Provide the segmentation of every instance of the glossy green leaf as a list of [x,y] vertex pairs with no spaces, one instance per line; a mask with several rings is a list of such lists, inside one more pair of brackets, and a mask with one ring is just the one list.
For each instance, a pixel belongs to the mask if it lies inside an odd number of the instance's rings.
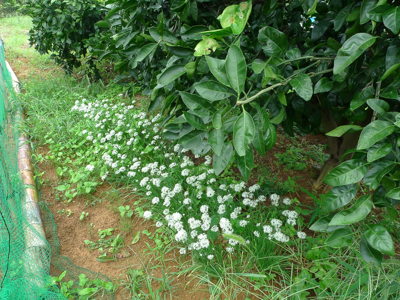
[[223,148],[224,146],[224,135],[222,129],[216,129],[209,133],[209,135],[208,140],[211,147],[214,152],[217,156],[220,156]]
[[219,155],[214,154],[213,159],[213,167],[217,176],[223,172],[228,165],[233,154],[233,148],[231,143],[228,143],[223,146],[220,157]]
[[178,78],[182,75],[186,73],[185,65],[173,65],[164,70],[164,71],[161,75],[158,80],[158,83],[165,86],[166,85],[167,85]]
[[335,187],[328,192],[324,197],[321,206],[321,213],[324,214],[329,213],[348,204],[353,200],[356,195],[358,190],[358,186],[354,184],[349,185],[336,187]]
[[370,225],[368,230],[366,230],[364,234],[366,239],[371,246],[375,249],[381,252],[390,256],[392,256],[395,254],[395,250],[393,242],[391,237],[389,233],[383,226],[379,225]]
[[298,95],[306,101],[310,100],[313,94],[312,82],[310,77],[308,75],[304,74],[299,74],[298,76],[294,78],[289,82]]
[[229,98],[230,96],[235,94],[229,89],[229,88],[222,84],[218,82],[214,81],[205,81],[197,83],[194,86],[196,91],[198,92],[200,96],[212,102]]
[[330,222],[329,225],[349,225],[360,221],[364,219],[368,215],[372,208],[371,196],[364,195],[359,198],[355,204],[348,209],[340,212],[335,215]]
[[94,25],[101,28],[110,28],[110,24],[106,21],[100,21],[94,24]]
[[399,33],[400,29],[400,7],[398,6],[396,6],[391,9],[383,14],[383,22],[385,26],[389,29],[395,34],[397,35]]
[[366,102],[373,110],[382,116],[390,109],[389,105],[386,101],[378,99],[368,99]]
[[370,245],[369,244],[364,236],[362,236],[360,243],[360,253],[365,262],[370,263],[374,263],[376,266],[381,267],[381,264],[383,256],[381,252],[380,252],[375,249]]
[[257,74],[259,74],[263,71],[267,64],[267,62],[260,59],[254,59],[252,63],[252,67],[253,71]]
[[384,74],[381,78],[380,81],[382,81],[384,80],[388,77],[400,67],[400,63],[398,63],[394,65],[389,68]]
[[230,110],[229,106],[228,106],[224,108],[219,110],[214,114],[212,122],[215,129],[219,129],[222,128],[222,117]]
[[187,111],[184,111],[183,113],[188,123],[194,127],[195,128],[200,130],[204,130],[206,127],[203,120],[198,116],[191,113]]
[[185,135],[179,140],[179,144],[183,146],[186,149],[194,149],[200,146],[205,136],[205,132],[200,130],[194,130]]
[[188,108],[195,113],[200,116],[209,116],[213,114],[215,110],[214,109],[211,103],[207,100],[203,98],[196,95],[185,92],[179,92],[181,96],[183,101]]
[[331,222],[332,216],[325,216],[327,217],[320,218],[309,228],[310,230],[318,232],[325,232],[329,233],[341,228],[345,228],[347,226],[343,225],[335,226],[330,226],[329,224],[330,220]]
[[188,30],[181,34],[181,37],[184,42],[188,42],[193,41],[202,40],[202,34],[199,34],[202,32],[207,30],[208,28],[205,26],[200,25],[197,25],[190,27]]
[[324,19],[320,21],[312,28],[311,35],[311,40],[314,41],[318,41],[325,33],[328,29],[333,23],[331,19],[329,17],[328,19]]
[[353,3],[348,5],[339,12],[336,17],[334,21],[334,30],[337,31],[342,27],[351,9],[354,4]]
[[349,38],[343,45],[341,49],[339,50],[337,55],[334,61],[334,74],[340,74],[352,63],[367,49],[374,44],[377,38],[369,34],[365,33],[357,33]]
[[266,140],[265,150],[268,151],[275,145],[277,138],[277,132],[275,127],[273,124],[269,124],[269,127],[267,131],[264,136],[265,142]]
[[208,55],[212,52],[210,51],[214,51],[218,48],[220,48],[220,46],[216,40],[211,38],[205,37],[204,37],[202,41],[197,44],[195,48],[194,56],[199,56]]
[[210,57],[211,56],[206,56],[206,60],[209,68],[211,72],[219,82],[227,86],[231,86],[230,85],[225,69],[225,60],[222,60]]
[[253,141],[252,139],[252,143],[254,147],[258,152],[260,155],[265,156],[265,152],[266,152],[265,148],[265,144],[264,137],[262,129],[258,126],[256,125],[255,131],[255,135]]
[[368,169],[368,165],[362,160],[357,159],[353,159],[344,162],[339,165],[329,172],[326,176],[324,180],[325,183],[332,186],[339,186],[351,184],[356,183],[361,180],[364,176]]
[[283,105],[281,109],[278,114],[279,115],[277,115],[270,120],[270,123],[275,124],[281,124],[282,122],[286,117],[286,110],[284,106]]
[[388,4],[384,4],[382,5],[376,6],[376,7],[367,12],[367,17],[372,20],[376,22],[382,22],[382,15],[389,10],[390,10],[391,6]]
[[233,142],[235,149],[239,156],[244,156],[249,145],[254,138],[255,132],[255,125],[252,117],[247,111],[243,111],[242,113],[236,121],[234,125],[233,132]]
[[236,162],[244,180],[245,181],[247,182],[250,176],[252,168],[254,167],[254,156],[253,149],[251,146],[247,148],[246,153],[244,156],[240,156],[236,151]]
[[373,190],[377,189],[380,184],[383,177],[387,174],[395,167],[396,163],[392,161],[381,161],[379,162],[375,162],[370,169],[366,173],[363,181],[365,185],[369,186]]
[[278,94],[278,98],[281,103],[285,106],[287,106],[287,104],[286,95],[284,91],[280,91]]
[[396,200],[400,200],[400,187],[393,189],[388,192],[385,196],[389,198],[395,199]]
[[357,146],[357,150],[361,150],[366,149],[370,147],[391,134],[394,130],[395,126],[389,122],[380,120],[377,120],[372,122],[365,127],[361,133]]
[[385,66],[386,70],[388,70],[393,66],[399,63],[400,61],[400,40],[396,40],[391,43],[391,44],[387,49],[385,60]]
[[264,44],[263,49],[266,54],[270,56],[276,55],[280,55],[284,56],[287,50],[289,45],[287,37],[285,34],[274,28],[268,26],[263,28],[259,32],[258,39],[260,43]]
[[325,134],[328,136],[336,137],[340,137],[345,134],[361,130],[363,129],[363,127],[356,125],[342,125],[327,133]]
[[328,92],[332,89],[333,85],[333,82],[328,79],[329,78],[323,77],[317,82],[314,88],[314,93],[321,93]]
[[314,0],[314,3],[313,4],[309,9],[306,14],[307,15],[313,15],[316,11],[317,6],[318,2],[318,0]]
[[188,63],[184,66],[184,67],[187,73],[188,78],[190,79],[194,76],[196,69],[196,62],[190,62]]
[[[394,87],[390,86],[381,91],[380,96],[384,98],[397,100],[399,97],[399,95],[397,91]],[[400,61],[400,58],[399,59]]]
[[376,6],[377,2],[377,0],[363,0],[360,11],[360,24],[362,24],[367,23],[370,19],[367,14],[368,10],[369,11]]
[[382,143],[380,144],[376,144],[370,147],[367,153],[367,160],[368,162],[372,162],[379,159],[384,157],[390,153],[392,149],[392,145],[389,143]]
[[153,53],[158,45],[157,43],[149,43],[151,44],[147,44],[140,49],[139,52],[133,61],[131,65],[131,66],[134,70],[135,67],[136,69],[137,63],[142,61],[152,53]]
[[227,55],[225,67],[227,76],[231,87],[240,95],[244,90],[245,83],[246,79],[247,68],[245,58],[240,48],[233,44],[229,49]]
[[353,239],[354,233],[351,231],[347,229],[343,228],[335,230],[330,236],[329,236],[325,242],[325,244],[329,246],[334,248],[338,248],[351,245],[351,243]]
[[186,58],[184,57],[192,56],[193,54],[193,49],[185,47],[177,46],[169,46],[168,49],[171,54],[176,56],[179,57]]

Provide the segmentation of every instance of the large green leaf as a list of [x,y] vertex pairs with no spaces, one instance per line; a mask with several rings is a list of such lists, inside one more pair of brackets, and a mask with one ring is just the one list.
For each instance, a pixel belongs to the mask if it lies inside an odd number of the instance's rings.
[[211,51],[215,51],[218,48],[220,48],[220,46],[216,40],[211,38],[205,37],[204,37],[202,41],[197,44],[195,48],[194,56],[200,56],[207,55],[211,53]]
[[289,45],[287,37],[285,34],[274,28],[268,26],[263,28],[259,32],[258,38],[260,43],[264,44],[263,49],[266,54],[270,56],[276,55],[280,55],[284,56],[287,50]]
[[217,156],[220,156],[223,148],[224,146],[224,135],[222,129],[216,129],[209,133],[209,135],[208,140],[211,147],[214,152]]
[[298,95],[306,101],[310,100],[313,94],[313,91],[311,79],[308,75],[304,74],[299,74],[298,76],[294,78],[289,82]]
[[377,250],[381,252],[390,256],[392,256],[395,254],[395,250],[393,242],[391,237],[389,233],[383,226],[379,225],[370,225],[368,230],[366,230],[364,234],[366,239],[371,246]]
[[181,37],[184,42],[188,42],[193,41],[202,40],[202,34],[199,34],[199,33],[207,30],[208,28],[205,26],[200,25],[197,25],[190,27],[188,30],[181,34]]
[[340,74],[353,62],[367,49],[372,46],[377,38],[369,34],[365,33],[357,33],[349,38],[343,45],[341,49],[339,50],[337,55],[334,61],[334,74]]
[[206,56],[206,60],[209,68],[211,72],[215,77],[218,81],[227,86],[231,86],[230,85],[225,69],[225,60],[222,60],[210,57],[211,56]]
[[317,82],[314,88],[314,93],[322,93],[327,92],[331,90],[333,86],[333,82],[328,79],[329,78],[323,77]]
[[382,15],[389,10],[390,10],[391,6],[388,4],[385,4],[377,6],[376,7],[367,12],[367,17],[370,19],[375,21],[376,22],[382,22]]
[[383,22],[385,26],[389,29],[395,34],[397,35],[399,33],[400,29],[400,7],[398,6],[396,6],[383,14]]
[[334,21],[334,30],[337,31],[342,27],[354,3],[348,5],[339,12],[336,17]]
[[194,85],[195,88],[199,95],[204,98],[211,101],[216,101],[226,99],[232,95],[234,95],[234,94],[229,88],[222,84],[218,82],[214,81],[204,81]]
[[255,132],[255,125],[252,117],[247,111],[243,111],[242,113],[236,121],[234,125],[233,132],[233,142],[235,149],[239,156],[244,156],[249,145],[254,138]]
[[389,143],[383,143],[379,144],[376,144],[369,148],[368,152],[367,153],[367,160],[368,162],[372,162],[381,158],[384,157],[390,153],[392,149],[392,145]]
[[203,120],[198,116],[191,113],[187,111],[184,111],[183,113],[188,123],[194,127],[195,128],[200,130],[204,130],[206,127]]
[[367,14],[367,12],[374,8],[377,3],[377,0],[364,0],[361,6],[360,13],[360,24],[363,24],[369,21],[370,19]]
[[328,192],[324,197],[321,206],[321,213],[324,214],[329,213],[348,204],[352,200],[353,200],[356,195],[358,190],[358,186],[354,184],[349,185],[336,187],[335,187]]
[[399,63],[400,61],[400,41],[398,40],[396,40],[392,42],[392,43],[388,48],[386,53],[385,62],[385,66],[386,70],[388,70],[393,66]]
[[248,1],[246,2],[242,2],[238,5],[233,5],[226,7],[222,14],[218,18],[220,21],[222,28],[231,27],[234,34],[237,35],[241,34],[244,29],[250,15],[252,7],[252,1]]
[[212,121],[213,125],[215,129],[219,129],[222,128],[222,119],[225,114],[231,109],[229,108],[231,107],[227,106],[226,107],[217,111],[214,115]]
[[101,28],[110,28],[110,24],[106,21],[100,21],[94,24],[94,25]]
[[230,160],[233,154],[233,148],[231,143],[228,143],[223,146],[220,157],[219,155],[214,154],[213,159],[213,167],[217,176],[223,172],[229,163]]
[[226,74],[230,83],[230,86],[240,95],[244,90],[245,83],[246,79],[247,69],[245,58],[240,48],[235,45],[233,45],[229,48],[228,52],[225,66],[226,70]]
[[391,134],[394,131],[395,127],[392,123],[385,121],[379,120],[375,120],[366,126],[361,133],[357,146],[357,150],[361,150],[366,149],[370,147]]
[[368,169],[368,165],[362,160],[357,159],[353,159],[342,163],[329,172],[325,177],[324,182],[332,186],[339,186],[351,184],[356,183],[361,180],[364,176]]
[[269,127],[264,136],[265,142],[266,142],[265,149],[267,151],[268,151],[274,146],[277,139],[277,132],[275,127],[273,124],[269,124]]
[[390,109],[389,105],[386,101],[378,99],[368,99],[366,102],[373,110],[382,116]]
[[396,188],[395,188],[391,190],[387,193],[386,194],[385,196],[389,198],[395,199],[396,200],[400,200],[400,187]]
[[178,78],[182,75],[186,73],[185,65],[173,65],[164,70],[164,71],[161,75],[158,80],[158,83],[165,86],[166,85],[167,85],[173,81]]
[[348,209],[340,212],[335,215],[330,222],[329,225],[349,225],[360,221],[364,219],[368,215],[372,208],[371,196],[367,195],[364,195],[359,198],[355,204]]
[[260,155],[265,156],[265,144],[264,137],[262,129],[258,126],[256,124],[255,134],[254,138],[252,142],[252,143],[254,147],[259,153]]
[[346,133],[349,133],[361,130],[364,129],[360,126],[356,125],[342,125],[327,133],[325,134],[328,136],[336,137],[340,137]]
[[185,92],[179,92],[181,96],[183,101],[187,107],[198,115],[204,117],[212,115],[215,111],[211,103],[210,104],[207,100],[196,95]]
[[354,233],[351,231],[347,229],[343,228],[335,230],[330,236],[329,236],[325,242],[328,246],[335,248],[339,248],[345,246],[351,245],[353,238]]
[[205,136],[205,132],[200,130],[194,130],[185,135],[180,139],[178,143],[187,149],[194,149],[200,146]]
[[184,57],[192,56],[193,54],[193,49],[185,47],[177,46],[169,46],[168,49],[171,54],[176,56],[179,57],[186,58]]
[[137,63],[142,61],[152,53],[156,48],[158,44],[156,43],[149,43],[151,44],[147,44],[140,49],[139,52],[133,61],[131,65],[132,69],[135,69],[137,65]]
[[366,236],[362,236],[360,243],[360,253],[365,262],[369,263],[373,263],[379,267],[381,267],[381,264],[383,256],[382,253],[373,248],[367,241],[365,237]]
[[239,156],[237,152],[236,153],[236,161],[238,165],[238,167],[245,181],[248,181],[249,177],[250,177],[251,171],[254,166],[254,156],[253,149],[251,146],[247,148],[246,153],[244,156]]
[[378,162],[375,162],[372,166],[372,168],[368,170],[365,176],[363,181],[365,185],[369,186],[373,190],[377,189],[383,177],[387,174],[395,167],[396,163],[392,161],[382,161]]
[[398,63],[394,65],[389,68],[383,75],[380,80],[381,81],[385,80],[388,77],[400,67],[400,63]]
[[341,228],[345,228],[346,227],[345,225],[331,226],[329,224],[332,218],[332,216],[331,215],[321,218],[319,218],[309,229],[314,231],[321,232],[325,232],[329,233]]
[[260,59],[254,59],[252,63],[252,67],[253,71],[257,74],[259,74],[263,71],[266,66],[268,62],[267,61],[263,61]]

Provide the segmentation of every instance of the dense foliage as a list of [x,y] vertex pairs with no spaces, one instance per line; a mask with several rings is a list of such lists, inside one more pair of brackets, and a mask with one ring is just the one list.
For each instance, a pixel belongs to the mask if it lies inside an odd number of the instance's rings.
[[[116,69],[122,73],[114,81],[128,85],[129,79],[134,78],[145,94],[151,97],[150,112],[160,108],[165,118],[162,123],[166,130],[164,136],[196,154],[203,155],[213,150],[213,168],[218,175],[235,162],[246,181],[254,164],[255,150],[262,156],[275,144],[277,125],[281,125],[289,135],[298,130],[303,133],[327,132],[331,156],[319,179],[334,187],[324,198],[316,213],[323,217],[311,228],[318,231],[333,232],[330,238],[338,247],[349,244],[352,236],[351,225],[366,218],[374,207],[385,207],[390,221],[398,217],[398,211],[393,207],[400,202],[399,149],[400,117],[399,113],[400,63],[400,6],[394,0],[332,1],[306,0],[284,1],[270,0],[238,3],[233,1],[153,1],[111,0],[106,2],[108,12],[104,19],[94,25],[105,30],[90,45],[91,55],[114,60]],[[372,220],[363,224],[360,250],[365,260],[379,265],[383,254],[394,255],[394,247],[390,235],[384,227]],[[362,197],[357,197],[360,187],[362,181]]]

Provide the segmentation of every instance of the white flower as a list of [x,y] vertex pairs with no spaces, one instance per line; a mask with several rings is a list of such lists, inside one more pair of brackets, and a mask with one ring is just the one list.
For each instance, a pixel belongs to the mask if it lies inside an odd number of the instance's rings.
[[264,225],[263,228],[263,232],[266,233],[272,233],[273,232],[273,228],[272,227],[268,225]]
[[209,208],[207,205],[202,205],[200,209],[200,211],[204,214],[208,212]]
[[211,197],[214,196],[215,192],[211,187],[207,187],[207,192],[206,193],[207,197]]
[[160,201],[161,200],[157,197],[155,197],[152,199],[152,203],[155,205],[159,203]]
[[253,233],[256,237],[260,237],[260,233],[258,231],[254,231]]
[[290,205],[291,203],[291,199],[287,198],[284,198],[282,202],[286,205]]
[[220,222],[219,222],[221,229],[223,233],[228,234],[233,233],[232,225],[229,220],[225,218],[221,218]]
[[271,221],[271,225],[277,228],[281,227],[282,225],[282,221],[277,219],[272,219]]
[[296,219],[298,217],[298,213],[295,211],[290,211],[288,214],[288,218],[292,219]]
[[234,248],[230,247],[228,247],[227,246],[226,251],[231,254],[232,253],[234,252]]
[[188,176],[190,172],[190,170],[188,169],[184,169],[183,171],[182,169],[181,175],[184,176]]
[[175,236],[175,240],[178,242],[186,242],[188,236],[187,233],[184,229],[180,229],[182,230],[179,230]]
[[239,222],[239,226],[244,227],[248,224],[248,221],[244,220],[242,220]]
[[270,196],[271,202],[271,204],[274,206],[279,206],[279,198],[280,198],[277,194],[273,194]]
[[210,260],[212,260],[214,257],[214,255],[209,255],[206,257]]
[[86,169],[89,171],[93,171],[94,170],[94,166],[89,164],[89,165],[86,166]]
[[179,253],[180,251],[181,256],[182,255],[186,254],[186,248],[180,248]]
[[156,222],[156,227],[160,227],[164,224],[160,221]]
[[219,230],[217,225],[213,225],[211,228],[212,233],[213,232],[217,232]]
[[143,216],[145,219],[149,219],[152,215],[151,211],[145,211],[143,215]]
[[305,239],[306,237],[306,233],[302,232],[298,231],[300,232],[297,232],[297,236],[301,239]]
[[191,203],[191,199],[187,198],[186,197],[183,201],[183,204],[188,205]]
[[226,208],[224,204],[220,204],[222,205],[219,205],[218,212],[218,214],[224,214],[226,210]]
[[291,218],[287,219],[287,224],[294,226],[295,226],[297,222],[296,223],[296,219],[289,219]]

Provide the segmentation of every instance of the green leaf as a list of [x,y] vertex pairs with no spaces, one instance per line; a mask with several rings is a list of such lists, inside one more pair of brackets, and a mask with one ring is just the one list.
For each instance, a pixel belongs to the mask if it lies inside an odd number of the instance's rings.
[[266,152],[265,148],[265,144],[264,137],[262,129],[258,126],[256,126],[254,139],[253,139],[252,143],[254,147],[259,153],[260,155],[265,156],[265,152]]
[[334,21],[334,30],[338,32],[344,23],[354,3],[353,3],[351,4],[350,4],[341,10],[337,15]]
[[379,225],[370,225],[368,230],[366,230],[364,234],[366,239],[371,246],[377,250],[381,252],[390,256],[393,256],[395,253],[394,245],[391,237],[389,233],[383,226]]
[[239,156],[237,152],[236,153],[236,161],[238,165],[238,167],[243,177],[244,181],[246,181],[247,182],[250,176],[252,168],[254,167],[254,156],[253,149],[251,146],[247,148],[246,153],[244,156]]
[[286,95],[284,91],[280,91],[278,94],[278,98],[281,103],[285,106],[287,106],[287,104]]
[[396,88],[392,87],[393,86],[388,86],[380,93],[380,97],[391,99],[397,100],[399,98],[399,94],[397,92]]
[[364,195],[359,198],[355,204],[348,209],[338,213],[333,217],[329,225],[349,225],[360,221],[364,219],[368,215],[372,208],[371,196],[367,195]]
[[261,44],[267,44],[263,48],[264,52],[269,56],[280,55],[284,56],[287,50],[289,45],[287,37],[285,34],[274,28],[268,26],[263,28],[259,32],[258,39]]
[[226,7],[222,14],[218,18],[220,21],[222,28],[231,27],[234,34],[237,35],[241,34],[244,29],[250,15],[252,7],[252,1],[248,1],[246,2],[242,2],[238,5],[233,5]]
[[274,146],[277,139],[277,132],[275,127],[273,124],[269,124],[269,127],[267,131],[264,136],[265,142],[266,140],[265,150],[268,151]]
[[168,49],[171,54],[178,57],[184,58],[193,55],[193,49],[185,47],[177,46],[169,46]]
[[184,147],[186,149],[194,149],[200,146],[205,136],[205,132],[203,131],[198,130],[194,130],[185,135],[180,139],[178,143]]
[[318,2],[318,0],[314,0],[314,2],[312,6],[310,8],[306,14],[307,15],[313,15],[316,11],[317,6]]
[[373,190],[377,189],[380,184],[383,177],[388,173],[395,167],[396,163],[392,161],[381,161],[373,164],[371,168],[366,173],[363,181],[365,185],[369,186]]
[[376,266],[381,267],[381,264],[383,256],[380,252],[373,248],[367,241],[365,237],[366,236],[362,236],[360,243],[360,253],[365,262],[370,263],[374,263]]
[[188,63],[184,66],[184,67],[187,73],[188,78],[190,79],[194,76],[196,69],[196,62],[190,62]]
[[385,62],[385,66],[386,70],[388,70],[393,66],[399,63],[400,61],[400,41],[398,40],[394,40],[388,48],[386,53]]
[[239,156],[244,156],[248,147],[249,143],[254,139],[255,131],[255,125],[253,119],[249,113],[244,110],[236,121],[234,125],[233,134],[233,142],[235,149]]
[[238,235],[234,234],[223,234],[223,237],[228,240],[231,239],[235,240],[236,241],[240,244],[244,246],[248,245],[246,244],[246,240],[242,237]]
[[214,154],[213,159],[213,167],[217,176],[223,172],[228,165],[233,154],[233,148],[231,143],[228,143],[223,146],[220,157],[219,155]]
[[367,12],[367,17],[372,20],[376,22],[382,22],[382,15],[389,10],[391,6],[388,4],[385,4],[377,6],[376,7]]
[[202,81],[204,82],[196,83],[194,86],[196,90],[200,95],[202,97],[213,102],[214,101],[216,101],[226,99],[232,95],[234,95],[229,88],[222,84],[218,82],[214,81]]
[[306,101],[310,100],[313,94],[313,91],[311,79],[308,75],[304,74],[299,74],[298,76],[294,78],[289,82],[298,95]]
[[252,67],[253,71],[257,74],[259,74],[263,71],[266,66],[268,62],[265,62],[260,59],[254,59],[252,63]]
[[368,99],[366,102],[373,110],[382,116],[390,109],[389,105],[386,101],[378,99]]
[[388,77],[400,67],[400,63],[398,63],[394,65],[389,68],[384,74],[381,78],[380,81],[382,81],[386,79]]
[[399,33],[400,29],[400,7],[398,6],[396,6],[383,14],[383,22],[385,26],[389,29],[395,34],[397,35]]
[[194,127],[195,128],[200,130],[204,130],[206,127],[202,119],[198,116],[191,113],[187,111],[184,111],[183,113],[188,123]]
[[322,93],[327,92],[331,90],[333,86],[333,82],[328,79],[329,78],[323,77],[317,82],[314,88],[314,93]]
[[216,40],[211,38],[205,37],[203,37],[203,40],[196,45],[194,54],[192,55],[196,56],[200,56],[207,55],[211,53],[211,51],[215,51],[218,48],[220,48],[220,46]]
[[348,204],[352,200],[353,200],[357,193],[358,189],[358,185],[350,185],[335,187],[328,192],[324,197],[321,206],[321,213],[324,214],[329,213]]
[[278,114],[279,115],[277,115],[270,120],[270,123],[275,124],[281,124],[284,119],[285,119],[286,115],[286,110],[284,106],[283,105],[281,109]]
[[227,56],[225,67],[227,76],[231,87],[240,95],[244,90],[245,83],[246,79],[247,69],[245,58],[241,50],[237,46],[233,45],[229,48]]
[[188,42],[193,41],[202,40],[202,36],[200,33],[209,29],[205,26],[200,25],[197,25],[190,27],[188,30],[181,34],[181,37],[184,42]]
[[230,110],[229,106],[228,106],[224,108],[219,110],[214,114],[212,122],[215,129],[219,129],[222,128],[222,117]]
[[334,231],[328,238],[325,242],[328,246],[335,248],[338,248],[351,245],[353,238],[354,233],[348,229],[342,228]]
[[94,24],[94,25],[101,28],[110,28],[110,24],[106,21],[100,21]]
[[365,127],[361,133],[357,146],[357,150],[361,150],[366,149],[370,147],[391,134],[396,127],[389,122],[380,120],[377,120],[372,122]]
[[387,193],[386,194],[385,196],[389,198],[395,199],[396,200],[400,200],[400,187],[393,189]]
[[205,117],[212,115],[215,111],[211,103],[210,104],[207,100],[196,95],[185,92],[179,92],[185,105],[192,111],[196,113],[197,115]]
[[147,44],[140,49],[138,54],[133,61],[131,65],[132,69],[135,69],[137,65],[137,63],[142,61],[152,53],[153,53],[158,45],[157,43],[149,43],[151,44]]
[[363,128],[363,127],[356,125],[342,125],[327,133],[324,135],[335,137],[340,137],[346,133],[350,133],[364,129]]
[[222,151],[224,146],[224,135],[222,129],[216,129],[209,133],[208,141],[212,149],[217,156],[221,156]]
[[392,145],[389,143],[383,143],[381,144],[376,144],[369,148],[367,155],[367,160],[368,162],[372,162],[381,158],[384,157],[390,153],[392,149]]
[[325,216],[327,217],[320,218],[308,229],[319,232],[328,232],[326,233],[332,232],[338,229],[346,227],[345,225],[334,226],[330,226],[329,224],[330,220],[331,222],[332,216]]
[[341,49],[339,50],[337,55],[334,61],[334,74],[340,74],[352,63],[367,49],[374,44],[377,38],[369,34],[365,33],[357,33],[349,38],[343,45]]
[[206,56],[206,60],[208,65],[211,72],[219,82],[229,87],[230,87],[230,85],[225,69],[225,60],[222,60],[210,57],[211,56]]
[[184,65],[173,65],[168,68],[164,70],[164,71],[161,75],[158,80],[158,83],[165,86],[166,85],[167,85],[173,81],[178,78],[182,75],[186,73],[186,70]]
[[376,6],[377,2],[376,0],[364,0],[361,6],[360,13],[360,24],[362,24],[366,23],[370,20],[367,14],[368,10],[369,11]]
[[332,186],[338,186],[351,184],[356,183],[362,179],[366,173],[368,169],[368,165],[362,160],[357,159],[353,159],[344,162],[339,165],[329,172],[326,176],[324,180],[325,183]]
[[327,30],[332,24],[332,19],[328,18],[330,19],[324,19],[316,23],[312,29],[311,36],[311,40],[313,41],[317,41],[324,35]]
[[131,244],[136,244],[140,239],[140,231],[138,231],[134,234],[133,239]]

